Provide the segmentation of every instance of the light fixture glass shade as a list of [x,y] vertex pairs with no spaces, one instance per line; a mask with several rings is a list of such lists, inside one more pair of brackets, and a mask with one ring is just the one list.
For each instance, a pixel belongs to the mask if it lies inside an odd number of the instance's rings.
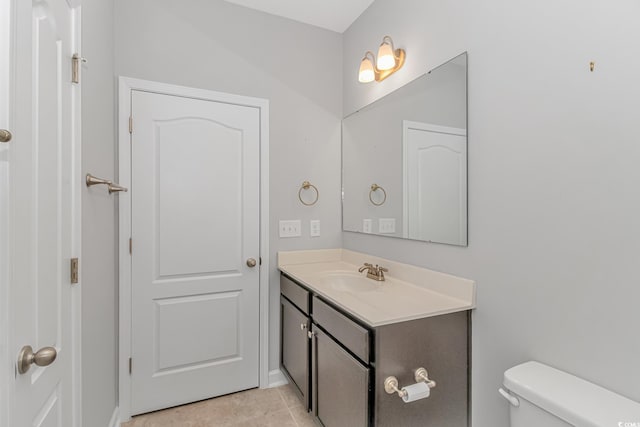
[[396,65],[396,61],[393,50],[393,46],[387,41],[383,41],[379,48],[377,58],[377,68],[380,70],[388,70],[394,68]]
[[362,61],[360,65],[359,74],[359,82],[363,83],[367,83],[371,82],[375,80],[375,74],[373,64],[369,58],[365,57]]

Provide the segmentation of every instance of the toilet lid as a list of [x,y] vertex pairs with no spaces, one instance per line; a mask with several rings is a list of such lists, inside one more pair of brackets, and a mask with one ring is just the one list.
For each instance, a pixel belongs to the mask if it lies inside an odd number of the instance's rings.
[[504,385],[512,392],[561,419],[573,425],[589,427],[615,426],[636,423],[640,424],[640,404],[585,380],[535,361],[530,361],[507,370],[504,374]]

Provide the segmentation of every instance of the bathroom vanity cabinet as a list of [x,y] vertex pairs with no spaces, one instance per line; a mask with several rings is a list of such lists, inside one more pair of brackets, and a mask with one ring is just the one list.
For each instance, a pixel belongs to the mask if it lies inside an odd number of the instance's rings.
[[[468,426],[469,390],[469,352],[468,348],[469,310],[372,327],[289,276],[281,274],[281,367],[307,409],[312,411],[318,421],[327,427],[413,426],[459,427]],[[388,376],[396,376],[400,388],[415,383],[414,370],[424,366],[436,384],[428,398],[405,404],[397,394],[386,394],[383,383]]]

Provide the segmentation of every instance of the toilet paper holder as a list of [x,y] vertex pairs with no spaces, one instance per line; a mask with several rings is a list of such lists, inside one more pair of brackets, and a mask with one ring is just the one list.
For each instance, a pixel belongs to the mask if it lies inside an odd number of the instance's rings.
[[[406,391],[401,389],[398,382],[397,378],[394,376],[390,376],[385,379],[384,383],[384,387],[385,391],[389,394],[397,393],[399,397],[404,398],[406,395]],[[422,382],[426,383],[429,388],[431,389],[436,387],[436,382],[430,379],[429,379],[427,370],[423,367],[419,367],[414,373],[415,382],[417,383]]]

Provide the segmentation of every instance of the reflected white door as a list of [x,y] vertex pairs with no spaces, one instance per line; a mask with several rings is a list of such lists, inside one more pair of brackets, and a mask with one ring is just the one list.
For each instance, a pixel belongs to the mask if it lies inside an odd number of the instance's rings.
[[79,16],[66,0],[41,0],[35,1],[14,1],[15,8],[12,22],[15,26],[14,58],[16,62],[13,80],[13,140],[8,143],[9,181],[9,246],[10,258],[9,289],[9,350],[13,362],[17,361],[20,350],[29,344],[34,351],[47,346],[54,346],[58,358],[48,366],[31,365],[27,372],[13,375],[9,426],[53,426],[66,427],[77,425],[74,419],[73,371],[74,340],[72,332],[72,300],[79,291],[70,281],[70,258],[77,255],[79,237],[77,224],[79,185],[78,152],[73,116],[79,91],[71,82],[71,58],[75,49],[76,22]]
[[132,94],[133,131],[131,140],[132,282],[132,388],[131,413],[137,414],[259,386],[259,266],[250,266],[250,258],[259,262],[259,165],[260,112],[258,108],[134,90]]
[[448,128],[419,122],[403,121],[403,138],[405,163],[404,172],[404,203],[405,209],[404,234],[407,238],[458,245],[466,245],[467,209],[467,164],[466,131],[462,129]]

